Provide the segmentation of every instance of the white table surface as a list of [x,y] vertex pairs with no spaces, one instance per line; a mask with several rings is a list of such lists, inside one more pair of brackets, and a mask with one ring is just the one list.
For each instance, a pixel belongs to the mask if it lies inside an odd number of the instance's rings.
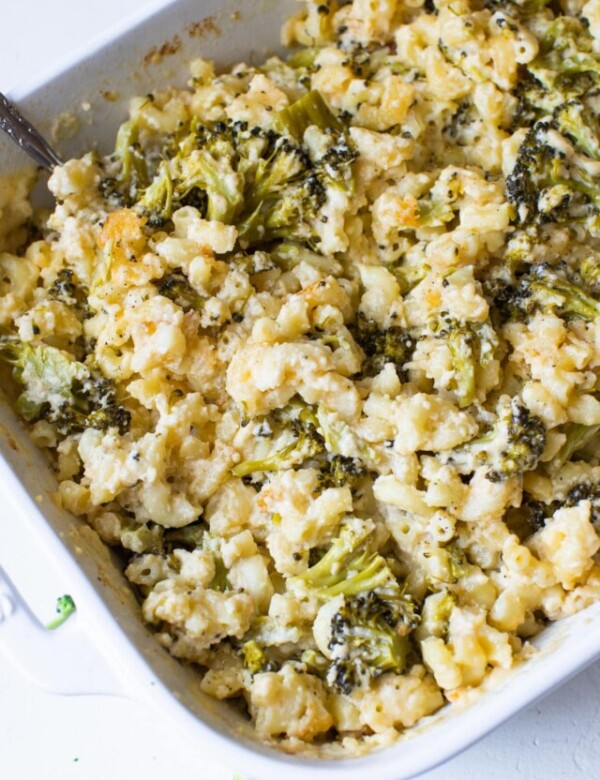
[[[231,773],[207,764],[201,750],[188,742],[172,725],[136,702],[108,697],[57,697],[39,691],[18,677],[14,670],[0,662],[0,777],[4,780],[128,780],[184,777],[193,780],[232,780]],[[562,780],[593,780],[600,777],[600,664],[597,664],[448,764],[423,776],[424,780]],[[74,47],[144,5],[144,0],[1,0],[0,90],[4,91],[38,74]],[[41,551],[31,547],[22,530],[10,525],[10,518],[0,510],[0,558],[19,585],[36,597],[47,619],[52,609],[52,598],[68,587],[49,571]],[[16,570],[5,557],[9,552],[11,559],[24,550]]]

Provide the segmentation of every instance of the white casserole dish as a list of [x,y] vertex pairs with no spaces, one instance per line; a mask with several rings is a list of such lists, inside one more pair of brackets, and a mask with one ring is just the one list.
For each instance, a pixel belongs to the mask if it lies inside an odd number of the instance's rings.
[[[20,518],[59,563],[79,613],[55,634],[43,630],[0,568],[0,648],[35,681],[58,692],[121,693],[150,703],[185,729],[209,756],[256,780],[280,779],[303,780],[310,771],[311,779],[405,780],[451,757],[600,656],[600,604],[548,629],[537,643],[541,651],[521,667],[509,672],[499,686],[479,697],[461,712],[447,709],[426,720],[387,750],[361,759],[330,761],[285,756],[255,743],[248,723],[225,703],[220,703],[200,693],[198,673],[170,658],[141,623],[138,607],[116,561],[84,523],[57,509],[50,498],[56,487],[50,468],[6,403],[0,404],[0,479],[14,506],[0,513],[0,524]],[[192,56],[202,55],[224,65],[243,59],[262,58],[264,48],[276,48],[282,19],[296,8],[293,0],[256,0],[251,4],[227,0],[160,0],[139,16],[126,22],[70,59],[60,69],[10,96],[48,136],[56,117],[66,111],[80,117],[79,131],[67,142],[57,144],[64,157],[81,153],[97,140],[103,152],[111,148],[116,129],[125,114],[128,97],[170,84],[183,84],[187,77],[187,63]],[[3,138],[0,142],[0,174],[17,169],[28,161]],[[15,561],[0,550],[0,564],[10,570]],[[107,93],[116,93],[117,100],[107,100]]]

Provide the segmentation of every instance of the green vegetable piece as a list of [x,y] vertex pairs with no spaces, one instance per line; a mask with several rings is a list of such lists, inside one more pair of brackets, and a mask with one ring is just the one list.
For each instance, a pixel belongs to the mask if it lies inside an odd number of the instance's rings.
[[215,554],[214,556],[215,568],[215,574],[209,586],[209,588],[223,592],[232,589],[232,585],[228,579],[228,570],[225,566],[221,557]]
[[131,119],[121,125],[117,135],[116,144],[114,155],[121,162],[121,171],[118,178],[119,184],[124,185],[131,198],[136,198],[139,191],[148,185],[148,174],[146,161],[139,144],[139,129],[136,121]]
[[254,640],[249,640],[242,645],[242,655],[245,667],[253,674],[254,674],[264,671],[268,665],[268,660],[264,651],[258,643]]
[[534,469],[537,465],[545,447],[546,437],[546,427],[540,418],[530,413],[519,398],[515,397],[500,409],[495,425],[482,435],[471,440],[461,447],[443,454],[443,459],[455,466],[460,473],[467,474],[482,466],[488,466],[487,478],[493,482],[501,482]]
[[46,625],[47,629],[54,630],[62,625],[76,610],[76,606],[74,601],[70,595],[63,595],[57,599],[56,610],[58,614],[56,618]]
[[276,116],[276,123],[277,129],[288,134],[297,141],[301,141],[307,128],[312,125],[316,125],[322,130],[332,130],[340,134],[344,129],[344,125],[333,113],[318,90],[312,90],[304,96],[289,106],[279,111]]
[[158,286],[158,290],[159,294],[171,300],[179,306],[186,312],[191,311],[201,311],[204,307],[206,299],[202,296],[193,288],[188,279],[183,273],[172,272],[163,277]]
[[332,655],[332,661],[326,676],[327,683],[334,689],[349,694],[356,687],[361,687],[368,684],[369,680],[387,672],[401,673],[404,669],[409,646],[407,637],[399,634],[395,627],[396,616],[388,604],[372,592],[366,595],[344,600],[343,604],[331,620],[331,637],[328,646]]
[[152,182],[143,192],[140,202],[140,204],[147,215],[149,225],[153,227],[158,227],[163,225],[167,220],[171,218],[173,211],[174,187],[170,171],[168,162],[163,160],[160,164],[157,173]]
[[569,423],[564,427],[563,431],[566,435],[567,439],[554,457],[546,466],[549,472],[554,474],[561,470],[566,463],[572,458],[572,456],[595,440],[600,432],[600,425],[594,425],[590,426],[573,423]]
[[114,384],[103,376],[94,374],[83,364],[72,359],[67,352],[43,344],[33,345],[3,331],[0,335],[0,358],[14,366],[14,378],[25,388],[15,403],[18,413],[28,422],[43,418],[55,423],[59,432],[65,434],[82,431],[87,428],[108,429],[115,426],[122,434],[128,429],[130,422],[130,413],[117,403]]

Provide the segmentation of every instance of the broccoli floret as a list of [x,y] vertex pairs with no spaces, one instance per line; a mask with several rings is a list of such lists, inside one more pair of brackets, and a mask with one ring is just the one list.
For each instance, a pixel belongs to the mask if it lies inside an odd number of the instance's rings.
[[324,602],[337,595],[351,597],[375,591],[384,599],[395,601],[402,601],[402,592],[400,586],[383,557],[372,549],[373,535],[372,529],[359,521],[349,520],[343,524],[339,536],[335,538],[328,550],[317,563],[295,578],[295,582],[301,582]]
[[544,120],[536,123],[527,133],[519,149],[515,165],[506,179],[506,190],[509,200],[515,205],[518,221],[522,224],[569,221],[579,222],[589,220],[590,230],[597,232],[597,218],[600,207],[600,189],[585,163],[585,159],[568,153],[569,143],[555,128],[552,122]]
[[397,629],[398,615],[389,604],[378,597],[376,593],[368,593],[346,599],[331,619],[328,649],[331,655],[331,660],[325,676],[328,685],[333,689],[348,694],[355,688],[367,685],[371,679],[387,672],[401,673],[404,669],[409,646],[407,637],[400,634]]
[[584,481],[571,487],[565,497],[545,503],[534,499],[525,492],[520,507],[509,509],[505,518],[506,525],[512,532],[517,534],[521,541],[525,541],[535,533],[543,528],[558,509],[577,506],[581,501],[589,501],[591,505],[591,521],[600,533],[600,486]]
[[588,445],[597,437],[600,432],[600,425],[594,425],[590,426],[573,423],[568,423],[561,431],[567,436],[566,440],[557,453],[547,465],[547,469],[552,473],[558,472],[572,457],[576,453]]
[[[280,112],[277,117],[279,128],[286,136],[258,130],[242,131],[239,135],[239,149],[246,172],[246,187],[244,195],[244,207],[238,228],[240,239],[247,243],[267,242],[277,239],[302,241],[315,246],[320,241],[313,225],[327,199],[327,188],[339,188],[350,191],[353,185],[351,165],[358,155],[344,133],[344,125],[332,114],[319,92],[312,91],[295,103]],[[311,125],[316,125],[332,133],[330,146],[319,159],[311,160],[301,145],[305,128]],[[256,153],[248,139],[248,134],[255,139],[255,145],[262,140],[258,163],[252,163]]]
[[296,182],[278,198],[274,198],[262,204],[239,224],[239,236],[244,245],[270,242],[278,239],[302,241],[314,248],[320,241],[313,225],[326,201],[326,194],[324,185],[312,171]]
[[192,311],[202,311],[206,299],[196,292],[185,275],[181,273],[174,272],[163,277],[158,286],[158,293],[163,296],[168,298],[182,308],[185,312]]
[[160,165],[156,174],[151,184],[145,189],[139,202],[144,212],[147,216],[148,224],[152,227],[161,227],[172,215],[173,211],[174,189],[168,162],[163,160]]
[[442,339],[446,344],[450,352],[453,370],[452,386],[460,408],[464,408],[472,404],[476,399],[476,374],[478,366],[486,366],[494,357],[498,344],[498,339],[493,328],[488,323],[461,322],[449,316],[445,316],[430,324],[429,328],[437,339]]
[[[95,372],[90,372],[90,376],[82,384],[81,388],[74,388],[74,394],[76,408],[72,410],[62,409],[62,415],[63,419],[62,424],[63,430],[66,426],[71,433],[90,428],[105,430],[116,427],[121,435],[125,434],[129,428],[131,420],[131,413],[118,403],[116,395],[116,389],[113,381],[102,376]],[[59,422],[59,432],[62,426]]]
[[571,100],[558,107],[553,114],[554,123],[559,130],[570,138],[573,143],[586,155],[595,160],[600,160],[600,124],[594,114],[580,100]]
[[560,168],[559,154],[555,148],[545,143],[544,134],[548,126],[538,124],[529,130],[519,149],[515,164],[511,172],[506,179],[506,190],[509,200],[515,205],[519,221],[523,223],[539,218],[538,200],[543,190],[552,186],[558,181],[558,175]]
[[314,167],[322,183],[328,187],[349,191],[353,191],[353,181],[351,167],[352,163],[357,159],[358,153],[344,134],[340,134],[326,152],[314,163]]
[[384,330],[374,321],[367,318],[363,313],[359,312],[355,323],[349,327],[356,342],[366,355],[361,367],[361,374],[366,377],[372,377],[377,375],[387,363],[392,363],[400,377],[404,377],[403,368],[410,359],[415,346],[414,339],[407,330],[397,326],[392,326]]
[[333,113],[318,90],[311,90],[306,95],[277,113],[276,118],[276,125],[279,130],[294,138],[297,142],[301,142],[305,131],[310,125],[315,125],[324,131],[330,130],[340,134],[344,129],[344,125]]
[[87,428],[105,430],[115,427],[122,433],[126,433],[130,423],[130,413],[117,402],[114,383],[97,373],[91,371],[83,364],[70,358],[69,354],[58,349],[43,344],[35,345],[20,341],[17,337],[4,333],[0,337],[0,357],[14,367],[14,379],[25,388],[16,401],[17,412],[29,423],[43,418],[55,424],[59,433],[66,435],[83,431]]
[[533,534],[545,526],[546,521],[553,513],[554,508],[553,504],[548,505],[534,499],[525,492],[520,507],[513,507],[509,508],[505,516],[504,521],[510,531],[516,534],[522,542],[526,540]]
[[600,315],[600,303],[575,284],[566,281],[543,265],[535,268],[529,276],[521,280],[529,291],[529,301],[535,306],[545,310],[552,307],[562,316],[567,318],[576,317],[588,320],[593,320]]
[[600,303],[577,285],[564,279],[546,265],[542,264],[533,268],[530,273],[518,277],[515,284],[497,284],[493,292],[495,306],[503,321],[524,321],[534,312],[553,310],[559,315],[567,319],[576,317],[591,321],[600,315]]
[[571,16],[562,16],[555,19],[545,32],[540,41],[540,51],[538,57],[527,66],[531,73],[549,89],[560,88],[565,81],[569,84],[570,80],[583,74],[589,74],[596,77],[600,74],[600,62],[593,50],[593,40],[588,30],[581,21]]
[[[119,134],[116,157],[122,160],[120,177],[112,182],[106,178],[101,188],[108,198],[114,188],[146,215],[149,227],[161,227],[177,207],[185,205],[197,207],[205,218],[236,225],[242,247],[281,240],[297,241],[316,247],[320,241],[318,229],[321,209],[327,202],[329,188],[351,191],[353,184],[351,165],[358,155],[344,131],[344,125],[328,108],[320,93],[313,91],[283,111],[278,121],[282,132],[249,126],[247,122],[217,122],[209,126],[196,119],[173,136],[171,144],[153,176],[149,175],[146,159],[139,149],[137,126],[133,119],[123,125]],[[328,133],[328,146],[318,159],[312,159],[302,144],[303,131],[309,124],[317,124]]]
[[501,417],[495,431],[504,433],[506,443],[499,453],[498,461],[487,474],[487,478],[493,482],[500,482],[535,468],[544,449],[546,440],[546,429],[542,420],[532,413],[514,397],[509,412]]
[[73,270],[66,268],[62,268],[58,273],[53,283],[48,289],[48,298],[62,302],[76,312],[80,318],[88,318],[91,314],[90,308],[87,299],[87,291],[77,283]]
[[[373,529],[360,521],[348,519],[343,525],[339,535],[320,559],[304,573],[291,580],[289,584],[292,589],[299,587],[306,589],[324,603],[336,597],[343,597],[339,605],[332,604],[333,610],[327,618],[325,631],[329,658],[324,677],[332,688],[347,692],[386,671],[402,672],[408,648],[408,634],[419,624],[420,616],[416,603],[405,591],[393,574],[386,560],[373,547]],[[323,674],[324,662],[317,657],[316,671]]]
[[245,190],[244,208],[238,227],[240,240],[250,243],[263,242],[281,238],[312,241],[315,233],[309,222],[315,219],[326,200],[325,187],[304,151],[285,137],[268,134],[257,135],[253,137],[262,143],[254,153],[260,151],[260,157],[252,165],[247,174],[249,181]]
[[293,465],[298,465],[309,459],[314,458],[325,450],[324,439],[316,416],[310,407],[295,404],[291,404],[274,416],[281,425],[283,429],[293,436],[292,440],[282,448],[261,459],[244,461],[236,465],[232,470],[232,475],[240,477],[246,477],[256,472],[278,471]]
[[348,486],[355,490],[361,480],[367,473],[367,471],[360,459],[336,454],[329,454],[326,459],[320,462],[319,481],[322,488],[339,487]]
[[57,599],[56,609],[57,617],[45,626],[47,629],[54,630],[62,625],[76,610],[76,606],[73,598],[69,595],[63,595]]
[[510,403],[501,403],[496,423],[489,431],[458,449],[444,453],[443,458],[454,465],[461,474],[470,474],[480,466],[490,466],[486,476],[491,482],[499,482],[522,474],[535,468],[544,449],[546,440],[546,429],[542,420],[528,410],[518,398],[512,398]]
[[253,215],[258,207],[269,208],[279,199],[285,188],[300,180],[305,174],[308,164],[307,158],[299,147],[291,143],[285,137],[279,137],[272,144],[272,148],[267,151],[265,156],[259,159],[254,167],[252,180],[245,191],[244,200],[244,208],[245,212]]
[[199,148],[194,148],[187,153],[185,148],[171,161],[175,201],[182,202],[198,189],[206,195],[206,218],[232,224],[241,209],[243,201],[243,176],[236,170],[237,154],[230,127],[222,123],[217,123],[214,128],[198,127],[192,137]]

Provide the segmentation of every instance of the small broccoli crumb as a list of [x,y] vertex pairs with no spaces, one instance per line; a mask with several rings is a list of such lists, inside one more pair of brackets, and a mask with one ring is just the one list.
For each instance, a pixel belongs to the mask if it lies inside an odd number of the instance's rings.
[[57,617],[47,624],[46,629],[54,630],[62,625],[76,610],[76,606],[74,601],[70,595],[63,595],[57,599],[56,609]]

